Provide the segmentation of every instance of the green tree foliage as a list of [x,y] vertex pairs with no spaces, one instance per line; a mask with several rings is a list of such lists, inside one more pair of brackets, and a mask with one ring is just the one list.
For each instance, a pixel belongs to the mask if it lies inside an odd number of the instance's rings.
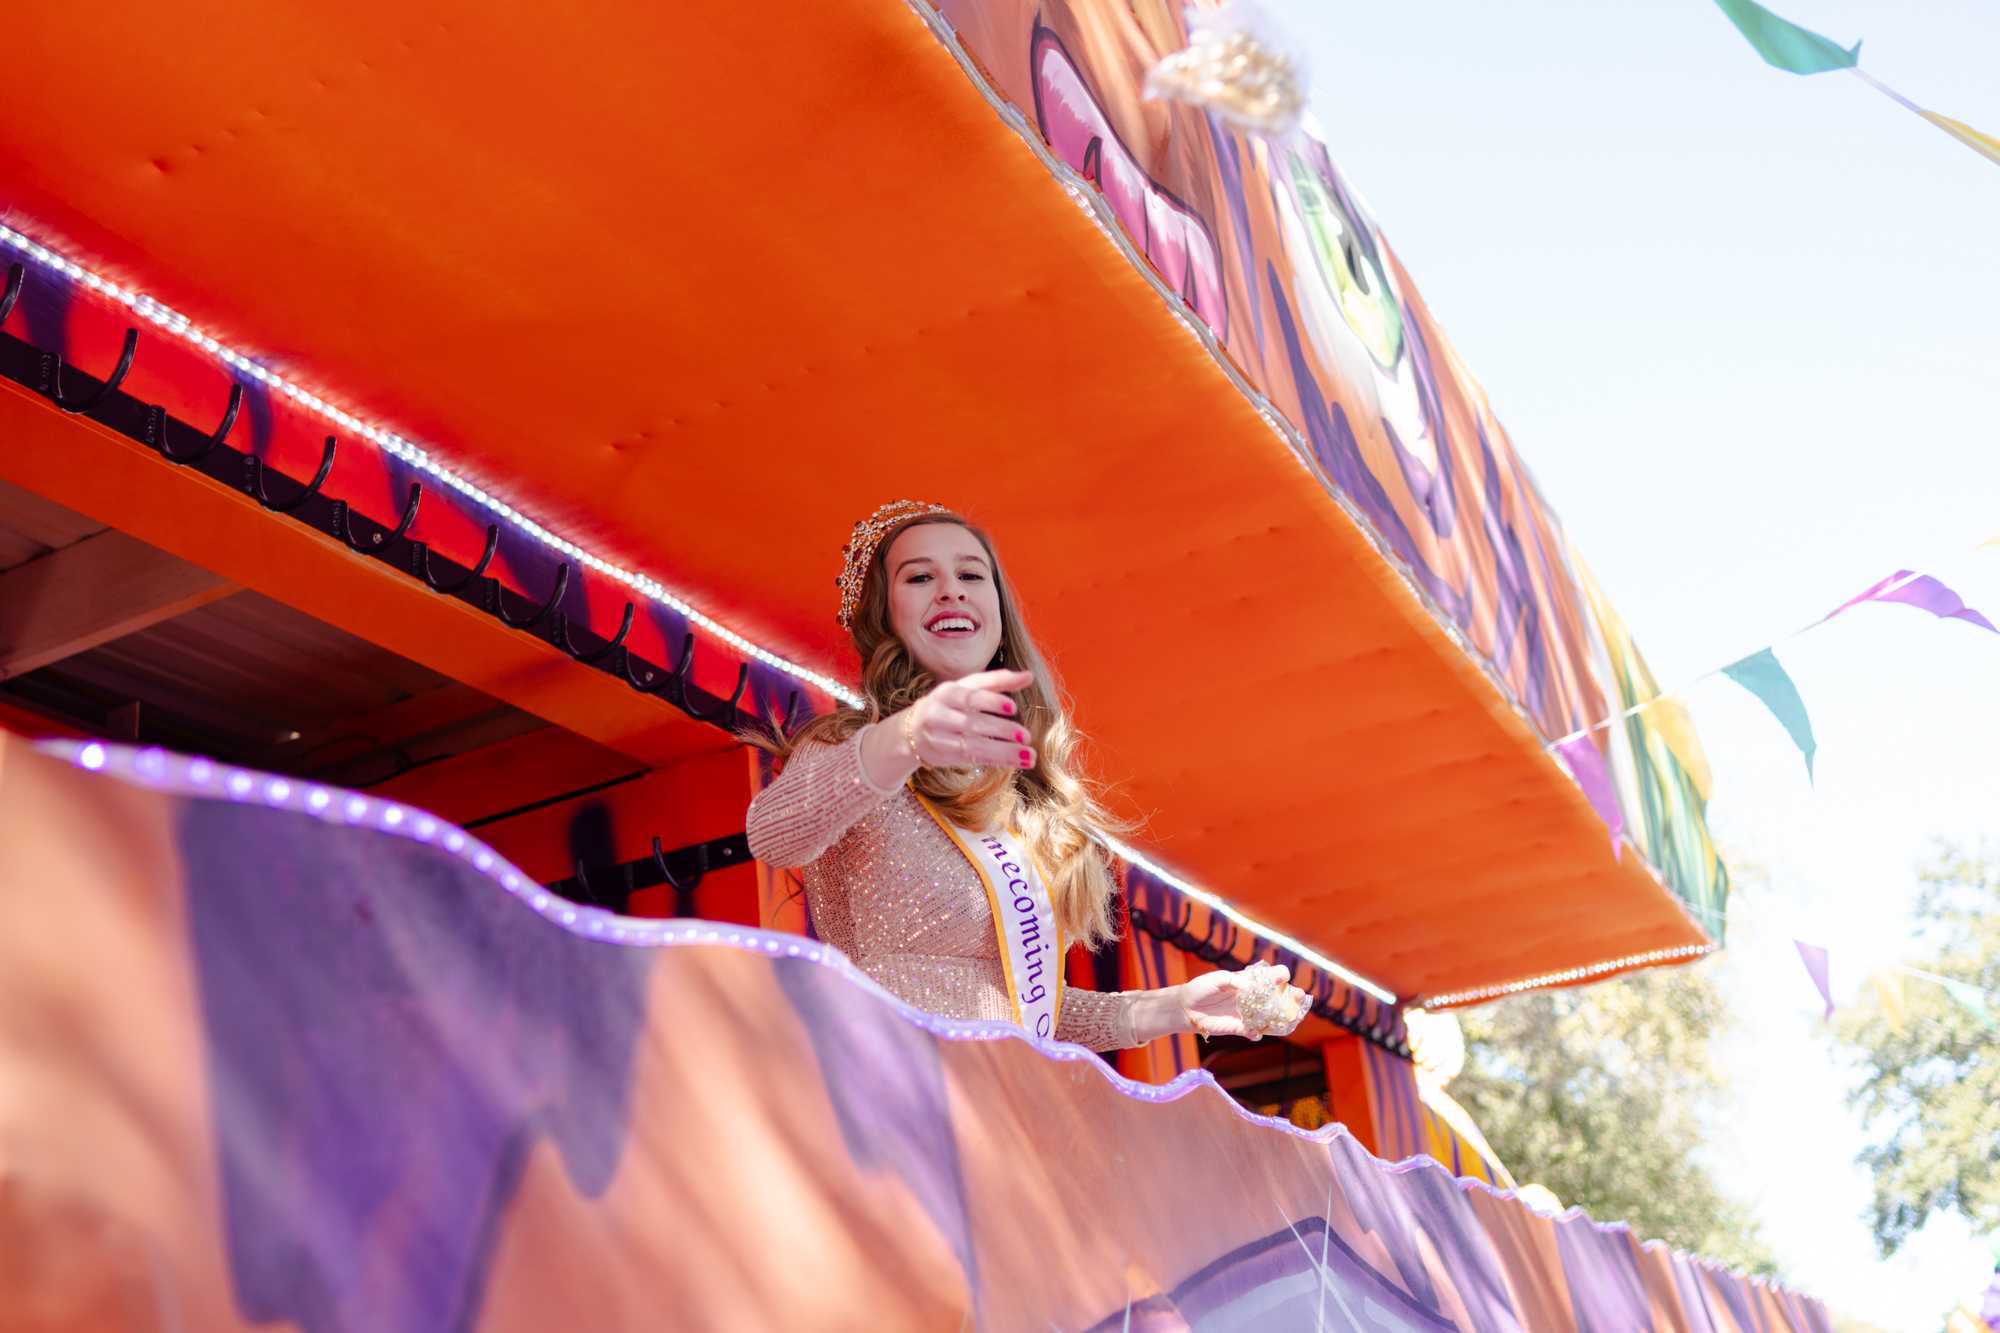
[[1514,997],[1460,1015],[1469,1047],[1465,1070],[1449,1085],[1517,1179],[1549,1187],[1565,1204],[1583,1206],[1598,1221],[1624,1221],[1642,1235],[1759,1275],[1776,1277],[1776,1266],[1745,1207],[1725,1193],[1699,1161],[1703,1118],[1717,1109],[1723,1087],[1709,1045],[1731,1017],[1706,964],[1633,973],[1594,986]]
[[1862,1003],[1836,1016],[1836,1036],[1859,1061],[1862,1077],[1850,1098],[1877,1139],[1860,1157],[1873,1174],[1872,1227],[1880,1252],[1890,1255],[1934,1214],[1956,1211],[1981,1231],[2000,1229],[2000,1025],[2000,859],[1992,847],[1975,851],[1943,844],[1922,871],[1912,967],[1961,984],[1960,991],[1921,976],[1887,973]]

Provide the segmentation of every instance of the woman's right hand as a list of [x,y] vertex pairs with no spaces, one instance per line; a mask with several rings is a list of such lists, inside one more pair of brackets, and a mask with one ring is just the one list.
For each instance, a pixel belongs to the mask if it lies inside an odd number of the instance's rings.
[[996,767],[1023,769],[1034,767],[1035,757],[1028,732],[1019,719],[1019,706],[1008,694],[1025,688],[1034,682],[1030,671],[990,670],[941,683],[899,715],[885,721],[884,727],[906,739],[920,765],[936,767]]

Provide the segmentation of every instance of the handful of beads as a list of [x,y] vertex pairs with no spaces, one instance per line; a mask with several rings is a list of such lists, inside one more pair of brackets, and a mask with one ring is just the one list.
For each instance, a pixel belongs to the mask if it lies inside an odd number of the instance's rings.
[[1283,970],[1273,967],[1245,969],[1236,989],[1238,1013],[1244,1025],[1246,1036],[1285,1035],[1294,1030],[1303,1019],[1308,1008],[1303,992],[1289,985]]

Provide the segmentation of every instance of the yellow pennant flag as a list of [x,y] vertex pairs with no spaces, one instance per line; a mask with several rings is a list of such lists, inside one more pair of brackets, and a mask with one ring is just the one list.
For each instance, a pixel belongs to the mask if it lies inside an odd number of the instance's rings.
[[2000,140],[1977,131],[1954,119],[1926,110],[1873,77],[1857,66],[1850,66],[1848,71],[1876,90],[1913,113],[1925,119],[1996,164],[2000,166]]
[[1956,120],[1930,111],[1922,111],[1924,117],[1994,163],[2000,165],[2000,139],[1983,134]]
[[1870,983],[1878,1003],[1893,1030],[1900,1029],[1908,1022],[1903,995],[1903,980],[1900,972],[1884,971],[1873,976]]

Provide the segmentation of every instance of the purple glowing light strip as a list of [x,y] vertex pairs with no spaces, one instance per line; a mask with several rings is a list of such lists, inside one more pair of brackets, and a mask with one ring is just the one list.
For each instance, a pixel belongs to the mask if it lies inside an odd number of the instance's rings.
[[[1170,1103],[1202,1090],[1211,1091],[1241,1121],[1328,1148],[1346,1138],[1378,1168],[1394,1176],[1427,1169],[1445,1174],[1460,1191],[1477,1190],[1543,1216],[1511,1191],[1480,1180],[1453,1176],[1438,1159],[1420,1154],[1391,1163],[1375,1157],[1338,1121],[1314,1131],[1248,1110],[1225,1091],[1205,1069],[1186,1070],[1164,1085],[1146,1084],[1125,1078],[1081,1045],[1040,1040],[1016,1025],[996,1020],[953,1020],[921,1010],[884,989],[836,948],[781,932],[715,923],[635,919],[568,902],[548,891],[475,836],[416,807],[323,784],[307,782],[162,750],[67,740],[43,740],[34,749],[89,771],[171,795],[283,810],[335,824],[409,839],[455,855],[552,925],[601,942],[649,947],[696,945],[727,947],[773,958],[794,958],[829,967],[889,1006],[897,1016],[938,1038],[953,1041],[1018,1040],[1046,1058],[1067,1062],[1086,1061],[1122,1096],[1146,1103]],[[1554,1216],[1555,1222],[1585,1221],[1602,1233],[1633,1237],[1628,1224],[1597,1222],[1578,1206]],[[1685,1256],[1695,1266],[1769,1287],[1764,1281],[1700,1256]],[[1637,1242],[1641,1250],[1677,1252],[1660,1240]]]

